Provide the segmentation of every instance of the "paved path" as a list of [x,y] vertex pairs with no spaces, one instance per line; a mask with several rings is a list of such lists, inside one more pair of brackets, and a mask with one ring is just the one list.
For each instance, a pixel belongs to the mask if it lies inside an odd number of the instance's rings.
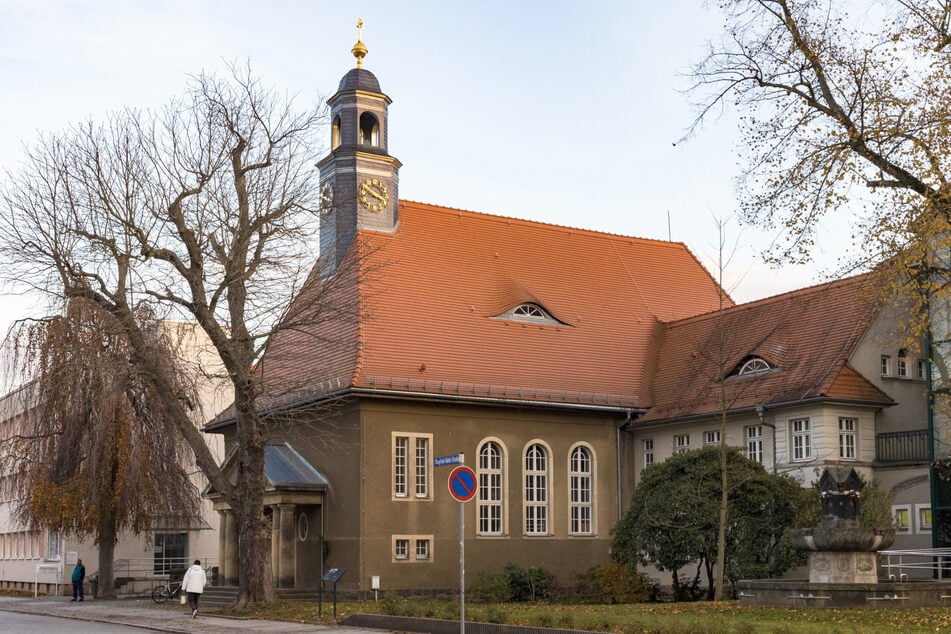
[[339,626],[330,626],[249,619],[243,619],[199,614],[194,620],[186,607],[176,604],[157,605],[147,598],[108,600],[97,600],[88,598],[83,602],[72,602],[69,597],[50,597],[24,598],[0,596],[0,611],[45,615],[85,621],[118,624],[161,632],[224,634],[237,634],[250,632],[273,633],[319,633],[380,634],[380,631]]

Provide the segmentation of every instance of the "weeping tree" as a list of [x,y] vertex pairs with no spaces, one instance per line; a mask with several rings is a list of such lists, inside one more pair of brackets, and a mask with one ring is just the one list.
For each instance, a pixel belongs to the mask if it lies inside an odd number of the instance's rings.
[[[58,134],[45,135],[27,149],[20,170],[7,175],[0,218],[0,248],[10,276],[57,301],[82,298],[113,317],[133,355],[135,366],[152,384],[172,429],[181,435],[194,454],[197,466],[234,513],[238,543],[239,603],[272,600],[270,531],[264,515],[264,445],[268,433],[262,413],[262,379],[254,369],[268,338],[281,328],[301,330],[323,318],[338,318],[349,309],[338,290],[346,276],[342,268],[335,276],[307,275],[314,261],[318,201],[316,163],[325,111],[316,104],[298,109],[293,98],[264,87],[248,68],[233,67],[226,79],[203,73],[192,79],[185,93],[160,110],[145,112],[126,110],[109,116],[103,123],[85,122]],[[136,307],[148,306],[152,315],[189,320],[202,330],[216,353],[233,397],[235,475],[225,474],[190,417]]]
[[[188,452],[179,434],[169,433],[166,412],[151,380],[135,367],[135,353],[114,317],[85,299],[70,299],[62,316],[23,324],[17,331],[15,362],[28,381],[18,393],[24,413],[18,420],[18,433],[7,440],[2,452],[6,468],[13,474],[19,502],[15,512],[24,523],[83,538],[92,537],[98,546],[99,597],[114,597],[114,548],[121,531],[137,534],[150,530],[156,519],[187,519],[197,514],[199,495],[186,470]],[[143,325],[143,333],[157,354],[170,358],[173,350],[156,323],[145,315],[137,315]],[[162,365],[179,398],[194,404],[198,399],[182,373],[173,374],[173,361]]]

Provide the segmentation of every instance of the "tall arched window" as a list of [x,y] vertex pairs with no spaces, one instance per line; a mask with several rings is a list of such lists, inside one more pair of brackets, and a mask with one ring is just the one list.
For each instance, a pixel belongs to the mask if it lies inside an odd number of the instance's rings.
[[577,445],[570,451],[569,470],[570,533],[574,535],[590,535],[594,533],[594,474],[593,455],[591,449],[583,445]]
[[532,443],[525,452],[524,473],[524,530],[527,535],[548,535],[548,512],[549,498],[549,458],[547,449],[541,443]]
[[478,470],[479,487],[478,496],[478,535],[503,535],[503,511],[504,507],[503,490],[503,454],[501,446],[493,441],[488,441],[479,449]]
[[379,146],[379,124],[376,116],[369,112],[363,112],[360,116],[359,123],[360,145]]

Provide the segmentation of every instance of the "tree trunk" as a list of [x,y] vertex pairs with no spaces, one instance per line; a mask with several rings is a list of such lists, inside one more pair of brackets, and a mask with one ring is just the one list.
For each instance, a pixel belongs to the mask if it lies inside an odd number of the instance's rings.
[[100,520],[98,540],[98,586],[95,598],[100,599],[116,598],[114,563],[114,552],[116,541],[115,516],[114,512],[104,512]]

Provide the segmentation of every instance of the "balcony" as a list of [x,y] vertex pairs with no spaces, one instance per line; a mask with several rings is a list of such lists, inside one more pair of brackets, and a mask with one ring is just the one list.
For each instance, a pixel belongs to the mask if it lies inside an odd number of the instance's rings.
[[891,465],[925,463],[929,463],[928,438],[927,429],[911,431],[882,433],[876,435],[876,463],[882,465]]

